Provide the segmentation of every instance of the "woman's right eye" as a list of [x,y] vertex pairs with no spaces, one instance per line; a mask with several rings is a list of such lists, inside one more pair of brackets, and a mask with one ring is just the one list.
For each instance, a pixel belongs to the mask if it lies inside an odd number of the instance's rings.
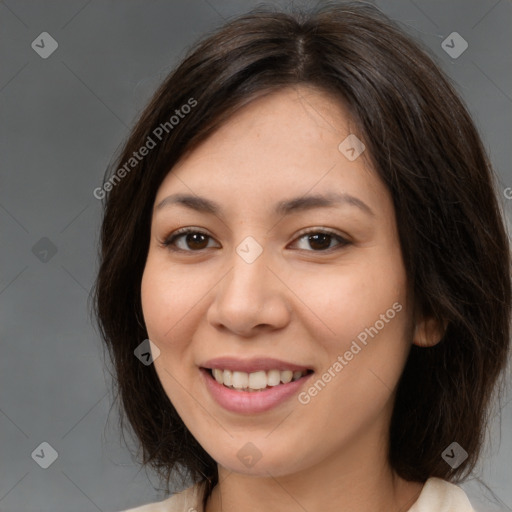
[[208,239],[213,240],[211,236],[204,232],[194,229],[188,228],[184,228],[174,232],[163,240],[162,245],[172,251],[195,252],[208,248]]

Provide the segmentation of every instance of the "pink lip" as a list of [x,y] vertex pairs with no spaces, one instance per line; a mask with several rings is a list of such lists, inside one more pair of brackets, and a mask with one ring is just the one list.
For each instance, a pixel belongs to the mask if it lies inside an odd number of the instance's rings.
[[246,359],[238,359],[233,357],[225,356],[211,359],[199,365],[200,367],[209,369],[216,368],[224,370],[225,369],[232,371],[239,371],[249,373],[263,370],[268,371],[273,369],[283,371],[287,370],[298,371],[303,371],[313,369],[308,367],[299,365],[276,359],[267,357]]
[[277,406],[285,401],[295,394],[314,373],[309,374],[289,383],[280,385],[261,391],[251,392],[239,391],[230,389],[219,383],[215,380],[207,369],[201,368],[200,370],[207,388],[214,399],[218,404],[227,410],[232,412],[244,414],[253,414],[267,411]]

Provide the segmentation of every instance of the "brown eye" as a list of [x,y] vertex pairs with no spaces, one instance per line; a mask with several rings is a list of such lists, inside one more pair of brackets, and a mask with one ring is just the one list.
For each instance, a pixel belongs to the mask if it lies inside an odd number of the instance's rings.
[[208,248],[208,241],[212,238],[207,234],[201,231],[185,228],[187,229],[180,230],[170,235],[163,243],[163,245],[171,250],[190,252],[199,251]]
[[[325,252],[332,249],[344,247],[349,244],[349,241],[337,234],[326,231],[311,231],[300,236],[297,240],[304,240],[306,241],[305,245],[309,246],[314,251],[312,251],[304,247],[301,248],[312,252]],[[331,245],[334,240],[339,242],[333,246]]]
[[333,236],[325,233],[318,234],[308,235],[308,242],[312,248],[321,250],[328,249],[332,240]]
[[[197,250],[206,248],[207,244],[207,236],[202,233],[191,233],[186,235],[185,236],[185,243],[189,248]],[[206,244],[204,243],[206,239]]]

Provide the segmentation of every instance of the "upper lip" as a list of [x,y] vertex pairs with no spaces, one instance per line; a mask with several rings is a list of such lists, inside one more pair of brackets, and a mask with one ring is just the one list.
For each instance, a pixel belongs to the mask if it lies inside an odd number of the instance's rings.
[[273,358],[262,357],[247,359],[241,359],[227,356],[223,356],[208,360],[198,366],[209,369],[215,368],[250,373],[258,371],[263,371],[276,370],[283,371],[287,370],[296,371],[301,371],[312,370],[311,368],[302,365],[296,364]]

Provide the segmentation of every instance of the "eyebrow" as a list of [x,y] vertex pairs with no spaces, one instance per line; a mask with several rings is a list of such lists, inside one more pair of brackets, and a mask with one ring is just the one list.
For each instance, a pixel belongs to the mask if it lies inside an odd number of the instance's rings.
[[[329,194],[303,196],[281,201],[275,204],[273,212],[277,215],[285,216],[297,211],[304,211],[316,208],[320,208],[331,207],[339,205],[347,205],[359,208],[362,211],[371,216],[376,215],[368,205],[358,198],[346,193],[327,193]],[[221,206],[217,203],[206,198],[195,195],[183,194],[174,194],[166,197],[156,205],[155,210],[157,211],[175,204],[178,204],[197,211],[208,213],[219,216],[222,211]]]

